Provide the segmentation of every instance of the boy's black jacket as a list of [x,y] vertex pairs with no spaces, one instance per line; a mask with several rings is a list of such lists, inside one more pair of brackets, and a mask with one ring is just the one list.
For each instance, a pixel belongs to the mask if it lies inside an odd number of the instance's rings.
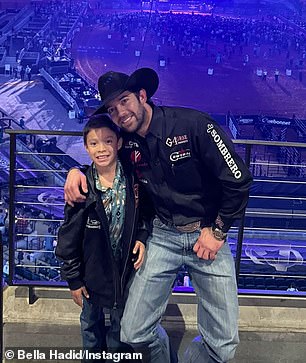
[[[123,291],[133,269],[132,252],[136,239],[144,243],[149,235],[151,211],[143,209],[150,204],[146,203],[142,204],[143,207],[138,208],[138,199],[145,199],[132,175],[125,170],[126,184],[126,198],[124,227],[121,240],[122,256],[120,263],[116,263],[112,252],[109,233],[109,228],[106,214],[102,202],[101,192],[96,189],[93,174],[93,165],[87,169],[86,173],[88,188],[88,194],[85,203],[75,203],[74,207],[65,205],[65,220],[58,233],[58,243],[56,249],[56,255],[62,263],[61,270],[62,277],[67,281],[70,289],[75,290],[84,286],[97,297],[100,305],[107,307],[112,307],[116,304],[121,304]],[[142,209],[141,218],[139,216],[139,209]]]

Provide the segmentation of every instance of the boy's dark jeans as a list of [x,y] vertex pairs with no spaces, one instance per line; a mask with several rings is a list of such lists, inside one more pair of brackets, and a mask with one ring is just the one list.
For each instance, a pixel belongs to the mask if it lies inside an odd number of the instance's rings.
[[[124,352],[129,352],[131,348],[127,344],[120,342],[120,322],[123,312],[123,308],[110,310],[110,326],[105,326],[105,315],[102,307],[96,304],[93,304],[90,300],[83,297],[83,308],[80,316],[81,328],[81,332],[83,343],[83,349],[91,353],[111,352],[115,352],[119,351]],[[104,361],[103,359],[99,360],[87,359],[86,358],[81,361],[84,363],[98,362]]]

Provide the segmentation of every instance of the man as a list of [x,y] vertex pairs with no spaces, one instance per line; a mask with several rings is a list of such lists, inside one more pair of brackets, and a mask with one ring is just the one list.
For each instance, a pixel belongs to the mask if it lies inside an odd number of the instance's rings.
[[24,116],[22,116],[19,121],[19,123],[20,127],[24,129],[25,127],[25,123]]
[[[156,211],[152,233],[147,242],[147,255],[143,265],[136,274],[130,289],[121,325],[121,340],[129,343],[137,350],[147,348],[150,353],[149,363],[170,363],[170,357],[168,336],[159,323],[167,305],[173,283],[182,264],[187,265],[198,299],[198,326],[201,336],[193,341],[186,353],[184,362],[226,362],[233,357],[238,343],[238,312],[237,289],[233,261],[230,249],[226,241],[226,234],[235,219],[240,218],[247,203],[249,190],[252,180],[250,173],[235,151],[231,142],[225,133],[207,114],[194,110],[175,107],[156,107],[150,100],[158,88],[159,80],[155,71],[148,68],[137,69],[131,76],[123,73],[109,72],[101,76],[98,83],[102,104],[96,113],[108,112],[115,124],[125,131],[121,159],[133,164],[136,174],[150,195]],[[84,175],[77,170],[71,170],[64,189],[67,202],[80,201],[85,197],[79,192],[80,185],[85,193],[87,189]]]
[[28,64],[25,69],[25,74],[27,75],[28,81],[32,81],[31,80],[32,72],[31,74],[32,70],[31,68]]

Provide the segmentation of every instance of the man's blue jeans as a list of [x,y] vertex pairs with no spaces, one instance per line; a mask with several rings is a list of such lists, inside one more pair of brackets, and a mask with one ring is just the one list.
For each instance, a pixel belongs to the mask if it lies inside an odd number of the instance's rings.
[[159,219],[154,218],[152,236],[147,240],[146,258],[144,264],[136,274],[130,288],[129,293],[121,323],[121,340],[132,345],[137,352],[147,348],[150,352],[150,359],[147,363],[170,363],[169,344],[169,339],[165,331],[160,324],[161,317],[165,311],[178,270],[184,263],[188,268],[193,285],[198,297],[198,328],[201,335],[190,344],[187,350],[183,361],[187,363],[226,362],[233,357],[239,340],[238,335],[238,308],[237,289],[233,259],[229,246],[226,242],[217,255],[215,261],[199,259],[193,251],[193,247],[201,232],[182,233],[171,227],[164,225]]
[[[86,349],[90,352],[96,353],[104,351],[114,352],[118,351],[129,352],[131,348],[124,343],[120,342],[120,321],[123,309],[121,308],[116,310],[112,309],[110,311],[110,327],[105,327],[105,315],[102,307],[96,304],[93,304],[90,300],[83,297],[83,308],[80,316],[81,328],[81,332],[83,343],[83,349]],[[91,362],[91,360],[83,360],[83,363]],[[93,360],[94,363],[97,360]]]

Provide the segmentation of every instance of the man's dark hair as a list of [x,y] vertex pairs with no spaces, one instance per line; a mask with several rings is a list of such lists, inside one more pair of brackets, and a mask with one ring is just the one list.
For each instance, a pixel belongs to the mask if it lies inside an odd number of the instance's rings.
[[[135,90],[133,91],[129,91],[133,93],[134,93],[136,97],[138,100],[139,102],[140,100],[140,89],[136,91]],[[151,98],[149,99],[147,99],[146,103],[149,104],[152,108],[154,105],[154,104]]]
[[83,135],[84,145],[88,144],[87,143],[87,136],[90,131],[94,129],[98,129],[104,127],[106,127],[113,131],[116,135],[119,140],[120,136],[120,129],[113,123],[108,114],[98,114],[90,117],[90,118],[84,127],[83,131]]

